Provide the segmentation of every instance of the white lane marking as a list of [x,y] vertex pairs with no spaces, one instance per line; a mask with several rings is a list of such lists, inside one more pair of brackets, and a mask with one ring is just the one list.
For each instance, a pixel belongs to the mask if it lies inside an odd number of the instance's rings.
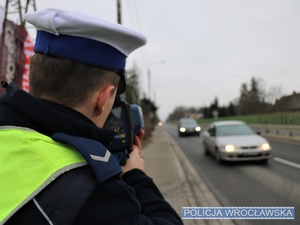
[[281,158],[276,157],[272,158],[275,159],[273,160],[290,166],[300,169],[300,164],[298,164],[294,162],[289,161]]

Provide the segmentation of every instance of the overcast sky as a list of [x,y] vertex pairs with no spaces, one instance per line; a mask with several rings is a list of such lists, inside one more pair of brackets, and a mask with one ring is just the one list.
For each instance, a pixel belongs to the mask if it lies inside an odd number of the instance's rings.
[[[264,80],[266,91],[275,87],[280,88],[283,94],[292,94],[293,91],[300,92],[300,0],[122,0],[122,23],[145,34],[148,39],[148,44],[135,52],[128,58],[128,67],[136,66],[140,74],[141,92],[149,96],[149,82],[147,74],[149,69],[151,76],[151,97],[159,107],[159,115],[163,120],[178,106],[194,107],[209,106],[216,96],[220,105],[225,105],[239,97],[241,84],[245,82],[249,83],[252,76]],[[53,8],[70,9],[88,13],[112,21],[116,21],[116,0],[36,0],[37,9],[52,7]]]

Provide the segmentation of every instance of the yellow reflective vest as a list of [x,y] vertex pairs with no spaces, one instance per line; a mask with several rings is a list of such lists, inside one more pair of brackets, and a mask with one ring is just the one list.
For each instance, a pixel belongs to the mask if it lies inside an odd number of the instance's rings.
[[71,147],[55,141],[49,137],[30,129],[10,126],[2,126],[0,129],[0,210],[0,224],[2,224],[9,219],[12,215],[33,198],[50,183],[61,174],[75,168],[87,165],[85,160],[80,153]]

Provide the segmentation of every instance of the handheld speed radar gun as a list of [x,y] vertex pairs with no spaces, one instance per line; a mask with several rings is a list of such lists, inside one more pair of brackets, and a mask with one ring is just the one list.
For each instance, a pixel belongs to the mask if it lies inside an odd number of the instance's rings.
[[132,150],[134,142],[134,137],[139,134],[140,130],[143,128],[144,124],[143,113],[141,107],[135,104],[129,104],[126,102],[122,101],[117,97],[111,112],[109,115],[107,120],[103,128],[112,128],[114,132],[113,140],[107,147],[111,153],[115,155],[119,161],[121,166],[126,164],[126,160],[129,156],[129,154]]

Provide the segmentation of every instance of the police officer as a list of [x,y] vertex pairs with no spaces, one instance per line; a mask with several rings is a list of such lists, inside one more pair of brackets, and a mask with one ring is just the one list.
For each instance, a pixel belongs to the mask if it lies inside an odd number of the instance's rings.
[[7,93],[0,98],[0,204],[0,224],[44,225],[49,224],[102,224],[106,225],[163,224],[182,224],[180,217],[165,200],[151,179],[144,172],[144,162],[140,155],[143,130],[135,139],[135,143],[125,166],[120,167],[119,162],[105,147],[112,141],[113,133],[102,128],[112,108],[116,95],[124,92],[126,87],[124,72],[126,57],[133,51],[146,43],[145,37],[139,33],[125,27],[83,14],[76,12],[53,9],[45,9],[24,15],[25,19],[38,29],[30,70],[30,89],[29,94],[22,90],[12,83],[1,82]]

